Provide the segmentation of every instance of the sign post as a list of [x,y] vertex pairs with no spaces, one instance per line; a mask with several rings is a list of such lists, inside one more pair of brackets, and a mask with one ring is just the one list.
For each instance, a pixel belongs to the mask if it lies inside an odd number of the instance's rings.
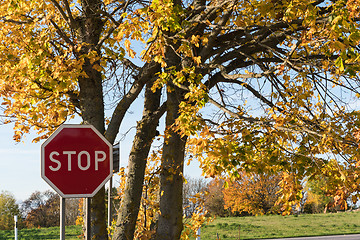
[[[119,172],[120,162],[120,142],[119,142],[113,146],[113,173],[115,173]],[[111,177],[109,181],[108,200],[108,227],[110,228],[112,224],[112,207],[113,209],[112,200],[112,194],[113,178]]]
[[60,198],[60,240],[65,240],[65,198],[61,197]]
[[87,240],[91,240],[91,199],[89,198],[85,198],[86,217],[85,222],[86,227],[85,234],[85,239]]
[[15,215],[14,218],[14,230],[15,240],[18,240],[17,223],[17,215]]
[[[113,147],[105,138],[102,134],[97,131],[92,125],[67,125],[63,124],[41,145],[41,176],[61,197],[62,206],[61,213],[65,214],[65,198],[91,198],[99,191],[110,178],[113,172]],[[91,219],[89,214],[86,219]],[[91,202],[88,199],[87,206]],[[91,236],[87,236],[89,240]]]
[[112,176],[109,181],[108,198],[108,226],[109,230],[112,224],[112,198],[111,200],[112,194],[111,195],[112,189],[113,181]]

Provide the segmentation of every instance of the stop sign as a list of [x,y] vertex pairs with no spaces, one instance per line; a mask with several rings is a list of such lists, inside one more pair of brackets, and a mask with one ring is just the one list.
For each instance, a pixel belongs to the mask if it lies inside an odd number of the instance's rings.
[[62,125],[41,145],[41,176],[53,189],[63,197],[93,197],[97,192],[109,179],[112,175],[113,168],[112,153],[112,146],[92,125]]

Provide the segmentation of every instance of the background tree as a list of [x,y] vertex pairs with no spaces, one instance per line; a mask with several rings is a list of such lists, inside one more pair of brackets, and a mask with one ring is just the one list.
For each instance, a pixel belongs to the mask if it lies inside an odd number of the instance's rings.
[[184,213],[187,218],[197,211],[197,207],[198,208],[200,203],[197,201],[195,201],[196,197],[202,197],[199,195],[201,195],[205,192],[207,185],[207,181],[203,178],[194,178],[187,176],[185,176],[185,181],[183,191],[183,203]]
[[279,190],[280,188],[279,183],[281,179],[281,176],[277,174],[276,175],[258,174],[248,174],[244,173],[240,173],[240,178],[234,181],[228,181],[228,187],[223,189],[225,209],[229,209],[233,212],[237,212],[241,214],[246,214],[259,215],[268,214],[279,213],[281,207],[276,205],[279,195]]
[[66,226],[76,225],[76,220],[80,213],[79,209],[80,199],[78,198],[66,198],[65,201],[66,208],[65,215],[66,216],[65,221]]
[[[24,223],[28,228],[39,227],[51,227],[59,225],[60,211],[60,199],[59,195],[52,191],[48,190],[43,192],[37,191],[33,192],[30,197],[21,203],[21,208],[24,215]],[[76,220],[79,214],[79,205],[80,199],[65,199],[66,208],[65,215],[65,225],[76,225]]]
[[[113,222],[116,219],[118,210],[119,209],[120,199],[118,192],[116,187],[112,187],[111,192],[111,198],[112,210],[112,214],[111,218]],[[105,198],[106,202],[106,210],[108,207],[108,194],[109,188],[106,189],[106,194]],[[79,208],[79,203],[78,206]]]
[[59,225],[60,209],[59,208],[60,204],[60,200],[58,195],[52,191],[48,190],[44,192],[37,191],[31,194],[31,196],[22,203],[22,209],[25,214],[25,218],[24,222],[26,227],[30,228],[37,227],[51,227]]
[[13,195],[9,192],[3,190],[0,194],[0,229],[3,230],[12,230],[14,227],[14,216],[17,215],[19,220],[20,223],[21,221],[21,215],[20,211],[19,206],[16,202],[16,200]]
[[304,207],[304,212],[309,213],[321,213],[342,211],[346,210],[351,207],[356,206],[357,200],[356,196],[352,196],[346,191],[341,191],[341,195],[331,194],[334,190],[328,183],[328,177],[324,176],[320,176],[308,180],[305,187],[306,195],[306,201]]
[[307,213],[321,213],[325,211],[327,204],[331,202],[332,198],[331,196],[327,196],[326,191],[326,179],[322,178],[318,179],[315,179],[307,181],[306,184],[305,188],[306,192],[306,201],[304,207],[304,212]]
[[227,216],[229,215],[230,211],[227,211],[224,206],[225,206],[223,191],[224,187],[224,180],[216,179],[212,179],[207,185],[206,191],[208,192],[206,196],[204,205],[209,214],[213,216],[218,216],[222,217]]

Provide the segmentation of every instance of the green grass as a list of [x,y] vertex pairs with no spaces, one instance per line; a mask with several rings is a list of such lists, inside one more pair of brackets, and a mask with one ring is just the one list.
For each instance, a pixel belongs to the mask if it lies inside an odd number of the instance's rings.
[[[60,231],[59,227],[51,227],[49,228],[40,228],[24,229],[18,230],[18,239],[21,240],[35,240],[39,239],[44,240],[51,240],[56,239],[58,240],[60,235]],[[65,232],[65,239],[68,240],[80,240],[77,236],[81,234],[81,226],[67,226]],[[3,240],[13,240],[14,238],[14,230],[3,230],[1,231],[0,232],[0,239]]]
[[219,236],[221,240],[227,239],[231,239],[235,240],[240,239],[253,239],[278,238],[308,236],[334,235],[343,234],[349,234],[360,233],[360,212],[347,212],[345,213],[313,214],[293,216],[281,216],[277,215],[252,217],[240,217],[218,218],[211,223],[202,227],[201,232],[201,239],[209,240],[216,239],[217,235]]
[[[240,217],[218,218],[207,225],[204,225],[201,230],[201,240],[215,240],[217,235],[223,240],[253,239],[276,238],[310,236],[349,234],[360,233],[360,212],[347,212],[345,213],[337,213],[290,216],[281,216],[277,215],[269,216],[247,217]],[[59,227],[51,227],[53,228],[27,229],[22,229],[18,231],[18,240],[35,240],[39,239],[46,240],[59,239]],[[77,236],[81,234],[81,226],[70,226],[66,228],[66,240],[78,240]],[[0,231],[0,240],[14,240],[14,230],[11,231]]]

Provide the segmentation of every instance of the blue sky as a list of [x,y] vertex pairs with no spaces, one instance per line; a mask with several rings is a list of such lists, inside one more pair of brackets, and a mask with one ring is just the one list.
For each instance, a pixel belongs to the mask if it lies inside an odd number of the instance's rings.
[[29,197],[31,193],[37,190],[43,191],[49,188],[47,184],[41,179],[40,172],[40,143],[35,144],[31,142],[32,136],[28,134],[22,143],[15,143],[12,138],[13,134],[12,125],[0,125],[0,137],[1,141],[0,150],[1,157],[0,166],[0,190],[3,191],[5,190],[13,193],[18,201],[24,200]]

